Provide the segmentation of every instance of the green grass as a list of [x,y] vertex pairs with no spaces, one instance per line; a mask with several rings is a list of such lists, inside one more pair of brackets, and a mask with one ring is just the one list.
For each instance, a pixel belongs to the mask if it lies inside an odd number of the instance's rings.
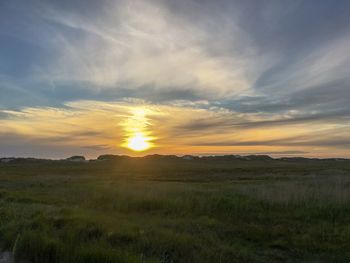
[[224,161],[144,160],[140,159],[114,162],[69,163],[65,162],[29,162],[0,165],[0,250],[11,251],[17,260],[26,260],[30,262],[73,262],[218,262],[350,262],[350,164],[346,162],[288,162],[276,161],[264,162]]

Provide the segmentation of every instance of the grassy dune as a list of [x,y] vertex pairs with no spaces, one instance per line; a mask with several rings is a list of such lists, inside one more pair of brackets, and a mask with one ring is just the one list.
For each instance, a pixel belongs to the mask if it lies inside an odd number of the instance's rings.
[[112,262],[329,262],[350,262],[350,161],[291,161],[197,160],[157,159],[131,159],[82,163],[51,161],[28,161],[0,164],[0,250],[11,251],[17,261],[77,263]]

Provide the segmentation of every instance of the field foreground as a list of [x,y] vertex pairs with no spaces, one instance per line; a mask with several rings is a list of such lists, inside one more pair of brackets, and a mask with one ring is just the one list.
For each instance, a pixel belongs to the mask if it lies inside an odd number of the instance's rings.
[[112,262],[332,262],[350,262],[350,161],[342,160],[279,159],[259,158],[246,159],[232,158],[207,158],[186,160],[182,158],[154,156],[146,158],[117,158],[110,160],[79,162],[39,160],[15,160],[8,163],[0,163],[0,252],[0,262],[13,255],[17,262],[107,263]]

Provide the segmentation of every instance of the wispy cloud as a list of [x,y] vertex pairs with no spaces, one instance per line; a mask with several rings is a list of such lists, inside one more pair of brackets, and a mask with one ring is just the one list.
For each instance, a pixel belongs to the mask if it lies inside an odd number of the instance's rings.
[[10,135],[30,143],[51,146],[82,148],[88,149],[92,153],[98,154],[104,151],[122,153],[131,153],[122,145],[129,133],[125,129],[125,124],[129,124],[135,119],[135,111],[142,112],[146,121],[142,124],[148,135],[154,138],[154,147],[148,153],[171,153],[180,154],[184,151],[188,153],[209,152],[215,152],[219,149],[224,152],[277,152],[302,151],[311,155],[325,154],[336,149],[338,153],[348,149],[350,126],[339,123],[317,122],[305,119],[297,125],[293,122],[284,123],[285,128],[281,130],[280,122],[266,121],[262,130],[259,123],[263,122],[260,116],[243,115],[219,108],[213,108],[205,109],[197,106],[207,103],[201,102],[187,106],[180,102],[176,105],[151,104],[140,100],[126,100],[113,102],[83,101],[67,103],[64,108],[28,108],[18,111],[0,111],[7,116],[0,120],[1,127],[0,138],[6,139]]
[[4,153],[20,141],[35,153],[34,143],[48,150],[55,146],[73,150],[83,149],[92,154],[102,151],[125,152],[120,145],[124,138],[122,123],[130,114],[130,109],[141,106],[149,109],[150,130],[157,139],[154,152],[275,152],[304,152],[309,155],[326,154],[332,151],[348,157],[347,143],[350,127],[349,110],[350,86],[350,5],[348,1],[320,1],[316,6],[313,2],[293,1],[289,3],[250,1],[186,1],[154,0],[136,1],[122,0],[24,1],[15,0],[2,2],[0,11],[0,147]]
[[[37,78],[46,78],[59,83],[85,83],[88,87],[96,89],[142,89],[149,86],[160,91],[169,89],[186,91],[190,89],[204,97],[217,98],[239,94],[248,92],[254,80],[254,57],[258,55],[241,30],[231,21],[222,25],[229,35],[222,38],[216,38],[216,33],[204,27],[200,27],[173,14],[166,6],[159,2],[148,1],[140,2],[116,1],[109,4],[99,17],[85,17],[76,12],[65,13],[53,8],[48,8],[48,12],[44,13],[46,19],[63,27],[63,30],[70,30],[77,31],[78,35],[62,34],[55,37],[55,53],[49,67],[38,72]],[[213,45],[230,46],[230,54],[224,53],[224,50],[216,54],[212,54]],[[245,51],[237,47],[244,47]]]

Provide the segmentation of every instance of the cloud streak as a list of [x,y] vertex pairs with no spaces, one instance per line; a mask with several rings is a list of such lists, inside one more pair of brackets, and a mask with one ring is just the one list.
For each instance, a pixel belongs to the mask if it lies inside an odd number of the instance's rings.
[[335,150],[345,154],[349,146],[350,136],[350,126],[343,123],[330,123],[326,121],[315,121],[305,118],[297,124],[289,121],[284,123],[285,128],[281,130],[281,121],[266,121],[262,130],[260,116],[256,116],[254,121],[251,115],[244,115],[220,108],[203,109],[201,105],[208,105],[204,102],[199,102],[186,105],[180,102],[173,105],[154,104],[138,100],[124,100],[112,102],[86,101],[78,101],[65,104],[65,108],[28,108],[18,111],[0,111],[7,116],[0,120],[1,129],[0,136],[1,141],[26,141],[25,146],[39,144],[46,147],[66,147],[70,149],[87,149],[91,155],[103,152],[130,154],[130,151],[123,147],[123,143],[129,134],[124,128],[133,129],[139,126],[130,126],[135,120],[135,113],[142,113],[144,121],[141,126],[147,131],[147,136],[152,136],[155,147],[151,149],[148,153],[181,154],[186,148],[186,153],[217,152],[219,148],[225,153],[243,152],[290,152],[301,151],[310,156],[326,154]]
[[62,152],[82,149],[94,154],[104,151],[125,153],[119,143],[125,139],[122,124],[133,109],[143,106],[149,110],[150,129],[157,138],[153,152],[191,153],[210,152],[299,152],[306,155],[327,155],[331,151],[342,156],[350,156],[348,148],[350,86],[350,2],[341,0],[336,2],[324,0],[316,2],[294,1],[289,3],[229,0],[207,1],[190,1],[151,0],[139,1],[119,0],[83,1],[79,0],[45,1],[34,0],[24,1],[2,1],[0,11],[0,146],[4,154],[11,151],[11,143],[16,146],[16,138],[35,154],[39,151],[35,143],[51,149],[62,146]]

